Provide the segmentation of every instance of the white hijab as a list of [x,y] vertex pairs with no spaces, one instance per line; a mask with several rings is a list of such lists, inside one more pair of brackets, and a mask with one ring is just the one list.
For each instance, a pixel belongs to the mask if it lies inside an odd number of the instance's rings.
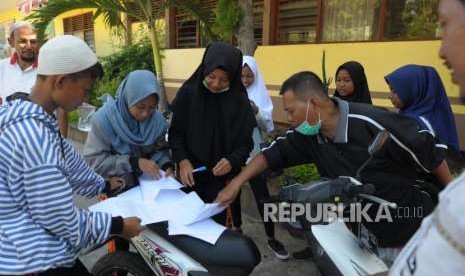
[[249,99],[255,103],[259,109],[259,111],[264,118],[266,123],[266,133],[273,131],[274,127],[272,116],[273,106],[272,101],[268,93],[263,79],[257,64],[255,58],[251,56],[243,55],[243,66],[246,65],[250,68],[254,75],[254,81],[247,89]]

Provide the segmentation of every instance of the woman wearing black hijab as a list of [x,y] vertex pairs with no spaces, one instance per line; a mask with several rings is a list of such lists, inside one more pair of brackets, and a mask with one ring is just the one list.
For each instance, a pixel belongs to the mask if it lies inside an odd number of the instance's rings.
[[[230,44],[222,43],[213,43],[207,47],[201,63],[195,72],[180,88],[173,103],[173,116],[169,132],[169,142],[174,159],[179,169],[179,176],[183,184],[194,189],[205,202],[213,202],[218,194],[226,185],[226,181],[238,173],[246,161],[253,147],[252,133],[256,123],[245,88],[241,83],[242,53]],[[214,219],[224,224],[225,220],[225,211]],[[194,170],[205,166],[207,170],[201,171]]]
[[363,103],[372,104],[371,96],[370,95],[366,76],[364,70],[363,66],[358,62],[354,61],[349,61],[339,66],[336,72],[336,90],[334,96],[338,97],[344,100],[351,102],[356,102]]

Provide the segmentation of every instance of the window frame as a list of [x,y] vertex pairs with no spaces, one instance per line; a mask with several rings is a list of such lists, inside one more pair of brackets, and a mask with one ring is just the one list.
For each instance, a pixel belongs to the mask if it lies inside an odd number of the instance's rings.
[[[96,47],[95,30],[94,23],[93,12],[88,12],[74,16],[67,17],[62,19],[63,25],[63,31],[65,35],[75,35],[79,37],[84,40],[93,51],[96,52]],[[86,35],[88,32],[92,32],[91,38],[92,42],[91,46],[86,39]],[[74,26],[74,22],[82,19],[82,28],[79,26]],[[86,16],[90,22],[86,25]],[[82,34],[83,35],[77,35]]]
[[[279,7],[280,1],[276,0],[264,0],[260,1],[261,10],[263,10],[262,19],[262,31],[261,35],[254,33],[254,38],[261,37],[261,41],[257,41],[257,45],[291,45],[314,44],[364,43],[383,42],[433,41],[442,39],[439,37],[411,38],[403,37],[393,39],[385,37],[385,33],[389,10],[389,2],[394,0],[381,0],[379,15],[376,33],[373,39],[369,40],[332,41],[322,41],[323,33],[325,0],[317,0],[317,11],[316,30],[315,41],[311,42],[306,41],[298,42],[279,42],[278,32],[279,30],[279,24],[278,20],[279,16]],[[198,28],[196,35],[197,37],[197,44],[192,48],[199,48],[203,47],[202,42],[201,33]],[[176,28],[173,30],[177,38],[177,20],[176,19],[172,27]],[[175,43],[170,43],[169,48],[179,49]],[[258,13],[254,10],[258,6],[253,0],[254,16]],[[212,0],[207,0],[213,8]],[[254,25],[254,30],[259,29],[255,23]]]

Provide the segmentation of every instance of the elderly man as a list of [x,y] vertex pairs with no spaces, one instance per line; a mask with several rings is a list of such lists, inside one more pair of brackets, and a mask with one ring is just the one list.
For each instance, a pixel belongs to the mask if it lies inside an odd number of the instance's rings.
[[[465,172],[451,183],[441,192],[439,203],[433,213],[423,221],[422,225],[402,251],[391,268],[390,275],[465,275],[465,220],[464,216],[465,208]],[[445,64],[451,71],[453,81],[459,85],[463,102],[465,103],[465,52],[462,48],[465,44],[465,0],[441,0],[438,11],[443,32],[442,44],[439,56],[445,60]]]
[[36,79],[37,58],[39,49],[39,44],[37,40],[37,35],[32,25],[27,22],[17,22],[11,25],[9,41],[10,46],[14,49],[14,53],[11,57],[0,61],[0,101],[5,102],[6,98],[16,92],[30,93],[31,89]]

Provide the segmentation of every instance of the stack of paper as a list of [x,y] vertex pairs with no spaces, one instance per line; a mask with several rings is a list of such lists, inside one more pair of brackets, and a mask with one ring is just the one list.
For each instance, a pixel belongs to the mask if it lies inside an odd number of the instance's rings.
[[225,229],[225,227],[217,223],[209,218],[223,211],[224,207],[216,203],[210,204],[205,204],[198,196],[195,192],[186,194],[178,188],[184,187],[172,177],[165,177],[158,180],[151,179],[145,175],[140,178],[140,186],[135,187],[115,197],[100,202],[89,207],[90,210],[96,212],[105,212],[110,213],[114,216],[122,216],[123,218],[135,216],[140,218],[143,225],[164,221],[168,221],[168,231],[170,235],[189,235],[203,240],[214,245]]

